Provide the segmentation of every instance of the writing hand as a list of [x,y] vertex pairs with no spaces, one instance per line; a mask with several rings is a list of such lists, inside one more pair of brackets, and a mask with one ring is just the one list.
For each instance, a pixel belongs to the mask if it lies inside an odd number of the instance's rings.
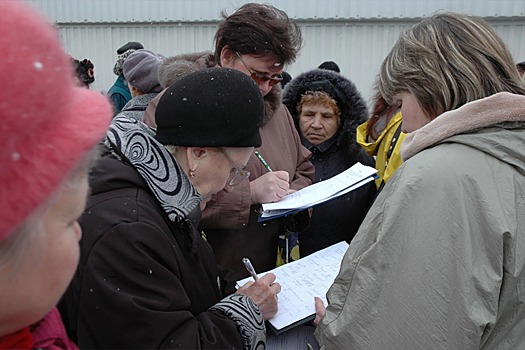
[[289,174],[285,171],[276,171],[272,172],[269,172],[250,182],[251,199],[251,203],[254,204],[274,202],[280,201],[282,197],[287,196],[290,187],[289,180]]
[[278,283],[274,283],[276,276],[272,273],[268,273],[254,282],[249,282],[237,290],[238,294],[246,295],[255,302],[259,308],[265,321],[271,318],[278,312],[277,294],[281,291],[281,285]]
[[315,300],[315,304],[316,316],[313,322],[314,326],[318,326],[325,314],[326,310],[323,302],[320,298],[316,297],[313,299]]

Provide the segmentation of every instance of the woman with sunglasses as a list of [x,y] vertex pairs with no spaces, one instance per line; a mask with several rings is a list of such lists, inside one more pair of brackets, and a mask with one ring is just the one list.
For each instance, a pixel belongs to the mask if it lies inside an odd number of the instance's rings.
[[[306,226],[309,215],[302,211],[299,221],[292,217],[272,220],[262,223],[257,222],[262,203],[278,201],[288,193],[304,188],[312,183],[315,169],[309,160],[310,152],[302,145],[290,113],[282,103],[281,75],[286,65],[294,61],[302,42],[300,28],[283,12],[268,4],[247,3],[229,16],[223,13],[224,20],[219,25],[215,37],[215,54],[204,52],[180,55],[167,58],[159,68],[158,74],[161,85],[165,88],[189,72],[216,66],[232,68],[240,71],[251,77],[258,85],[264,99],[264,119],[260,130],[263,144],[255,150],[265,160],[268,167],[253,153],[246,167],[250,174],[249,178],[230,191],[223,190],[211,197],[204,210],[201,226],[214,250],[219,263],[245,276],[247,272],[242,262],[242,257],[249,257],[258,271],[266,271],[276,266],[278,238],[286,229],[297,230],[296,223]],[[144,123],[154,126],[153,119],[157,99],[151,102],[144,116]]]
[[[246,4],[230,16],[223,14],[224,20],[219,25],[215,37],[215,60],[219,65],[239,70],[250,76],[257,84],[264,98],[265,106],[265,114],[261,132],[263,144],[256,150],[274,172],[270,172],[265,164],[253,153],[246,168],[251,172],[249,180],[242,183],[232,192],[221,191],[212,197],[203,213],[202,227],[206,233],[220,264],[246,274],[241,258],[246,255],[251,259],[256,269],[265,271],[275,267],[277,256],[278,236],[288,230],[297,230],[293,218],[277,219],[262,223],[257,221],[260,210],[260,203],[276,202],[289,193],[303,188],[311,184],[314,176],[314,168],[308,159],[311,153],[303,147],[291,116],[286,107],[282,104],[281,75],[286,65],[294,61],[301,45],[301,35],[299,27],[291,21],[285,13],[269,5],[253,4]],[[308,215],[304,213],[306,217],[304,225],[308,222]]]
[[204,235],[197,231],[202,205],[210,195],[224,189],[228,192],[251,174],[244,168],[255,147],[262,145],[259,130],[264,110],[262,97],[256,84],[247,76],[235,70],[224,68],[211,68],[187,75],[169,88],[159,102],[156,112],[157,130],[151,129],[143,123],[126,117],[118,117],[113,120],[105,139],[106,153],[94,169],[91,180],[92,194],[80,222],[84,233],[81,243],[81,257],[78,270],[59,307],[72,338],[77,341],[80,348],[121,348],[240,349],[265,348],[265,320],[277,313],[277,294],[281,290],[272,273],[242,287],[235,293],[235,281],[229,272],[219,270],[213,252]]

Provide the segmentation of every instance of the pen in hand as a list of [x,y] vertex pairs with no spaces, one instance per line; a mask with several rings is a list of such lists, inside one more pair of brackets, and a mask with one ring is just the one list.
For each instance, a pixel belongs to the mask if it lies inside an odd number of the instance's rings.
[[255,154],[264,166],[269,172],[272,172],[272,170],[270,166],[268,164],[260,154],[258,151],[255,151]]
[[256,282],[258,279],[258,277],[251,262],[248,258],[244,257],[242,260],[247,270],[251,275]]

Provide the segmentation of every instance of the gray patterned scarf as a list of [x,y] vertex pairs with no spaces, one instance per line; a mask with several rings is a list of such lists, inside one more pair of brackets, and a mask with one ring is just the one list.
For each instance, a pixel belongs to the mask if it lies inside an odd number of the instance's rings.
[[201,196],[191,183],[173,156],[168,152],[166,148],[155,139],[155,130],[143,123],[126,117],[116,117],[112,122],[107,133],[104,143],[117,158],[130,164],[138,171],[167,214],[171,221],[176,222],[182,218],[186,218],[190,212],[198,206],[201,200]]

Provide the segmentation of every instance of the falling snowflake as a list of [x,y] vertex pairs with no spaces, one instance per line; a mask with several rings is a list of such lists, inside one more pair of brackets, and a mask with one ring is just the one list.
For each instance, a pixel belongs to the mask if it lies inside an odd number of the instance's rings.
[[41,62],[37,61],[33,63],[34,67],[37,71],[41,71],[43,68],[43,64]]

